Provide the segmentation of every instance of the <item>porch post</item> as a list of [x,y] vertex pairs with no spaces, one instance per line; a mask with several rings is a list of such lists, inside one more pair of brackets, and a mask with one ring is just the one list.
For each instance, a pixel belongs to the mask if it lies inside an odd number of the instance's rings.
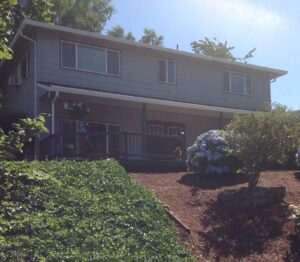
[[147,108],[146,103],[144,103],[142,104],[141,117],[141,122],[142,144],[142,157],[144,160],[144,155],[146,152],[146,140],[144,134],[147,133],[147,121],[146,123],[147,115]]

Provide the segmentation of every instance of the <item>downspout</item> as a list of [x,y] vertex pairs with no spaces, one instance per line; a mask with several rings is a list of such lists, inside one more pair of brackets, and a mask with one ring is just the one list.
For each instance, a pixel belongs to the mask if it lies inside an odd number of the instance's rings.
[[60,92],[56,91],[54,96],[51,101],[51,135],[54,135],[55,133],[55,103],[59,95],[59,93]]
[[[36,64],[37,64],[36,44],[36,40],[24,35],[21,29],[20,34],[20,36],[29,41],[33,44],[34,52],[34,81],[33,85],[34,91],[34,118],[37,118],[38,113],[37,110],[37,72],[37,68]],[[35,139],[34,157],[35,160],[38,159],[38,153],[39,147],[38,142],[38,138]]]

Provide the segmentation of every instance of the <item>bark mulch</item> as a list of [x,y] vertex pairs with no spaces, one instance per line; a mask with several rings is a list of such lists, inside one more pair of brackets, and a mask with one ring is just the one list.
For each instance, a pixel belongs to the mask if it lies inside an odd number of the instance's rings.
[[[262,173],[258,186],[255,191],[259,195],[267,198],[278,191],[279,195],[273,203],[265,205],[261,204],[243,205],[245,198],[246,179],[242,176],[219,177],[221,176],[207,177],[184,173],[137,173],[133,174],[134,179],[140,184],[152,190],[160,201],[166,205],[171,213],[190,229],[190,232],[179,227],[180,239],[199,261],[300,261],[300,239],[296,237],[293,223],[290,217],[289,204],[300,205],[300,172],[294,171],[269,171]],[[227,197],[219,197],[224,195]]]

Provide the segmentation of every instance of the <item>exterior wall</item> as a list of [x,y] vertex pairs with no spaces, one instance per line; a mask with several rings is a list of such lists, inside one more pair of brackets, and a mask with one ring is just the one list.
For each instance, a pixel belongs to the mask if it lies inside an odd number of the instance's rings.
[[5,90],[4,97],[5,106],[9,109],[13,111],[18,111],[26,113],[28,116],[33,117],[34,115],[34,51],[31,45],[25,41],[21,41],[15,49],[13,60],[8,62],[10,69],[7,77],[9,77],[16,68],[18,64],[23,58],[28,51],[31,50],[30,55],[30,65],[29,67],[30,69],[28,77],[23,81],[22,80],[21,86],[17,87],[13,86],[9,86],[6,80],[6,86]]
[[[268,74],[253,70],[241,69],[237,66],[222,65],[218,63],[201,61],[201,60],[180,55],[169,55],[163,52],[142,48],[113,43],[106,40],[100,40],[69,34],[43,30],[37,32],[39,56],[38,67],[39,68],[38,77],[39,81],[90,89],[147,97],[164,99],[194,103],[252,110],[261,110],[265,109],[265,103],[270,101],[270,86]],[[101,47],[105,47],[121,50],[121,77],[116,77],[67,69],[60,68],[60,48],[61,40],[73,41]],[[228,94],[223,92],[223,74],[225,70],[238,71],[251,74],[253,79],[253,96],[245,96],[233,94]],[[157,59],[160,57],[176,60],[177,72],[177,85],[162,84],[158,82],[157,69]]]

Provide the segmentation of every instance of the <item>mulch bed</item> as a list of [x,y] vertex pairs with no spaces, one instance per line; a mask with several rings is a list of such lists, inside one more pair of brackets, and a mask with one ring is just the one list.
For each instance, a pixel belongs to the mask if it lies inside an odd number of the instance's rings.
[[[164,203],[173,214],[185,225],[189,228],[190,232],[184,232],[184,229],[179,227],[180,239],[200,261],[300,261],[300,240],[296,237],[293,223],[290,218],[289,204],[300,205],[300,172],[292,171],[269,171],[261,174],[260,181],[256,190],[257,195],[268,196],[268,193],[280,192],[273,203],[265,205],[244,205],[247,184],[245,178],[237,175],[228,177],[208,177],[184,173],[137,173],[133,174],[134,179],[143,186],[152,190],[160,201]],[[241,209],[235,203],[241,204]],[[234,198],[230,199],[231,194]],[[225,195],[226,197],[219,197]]]

